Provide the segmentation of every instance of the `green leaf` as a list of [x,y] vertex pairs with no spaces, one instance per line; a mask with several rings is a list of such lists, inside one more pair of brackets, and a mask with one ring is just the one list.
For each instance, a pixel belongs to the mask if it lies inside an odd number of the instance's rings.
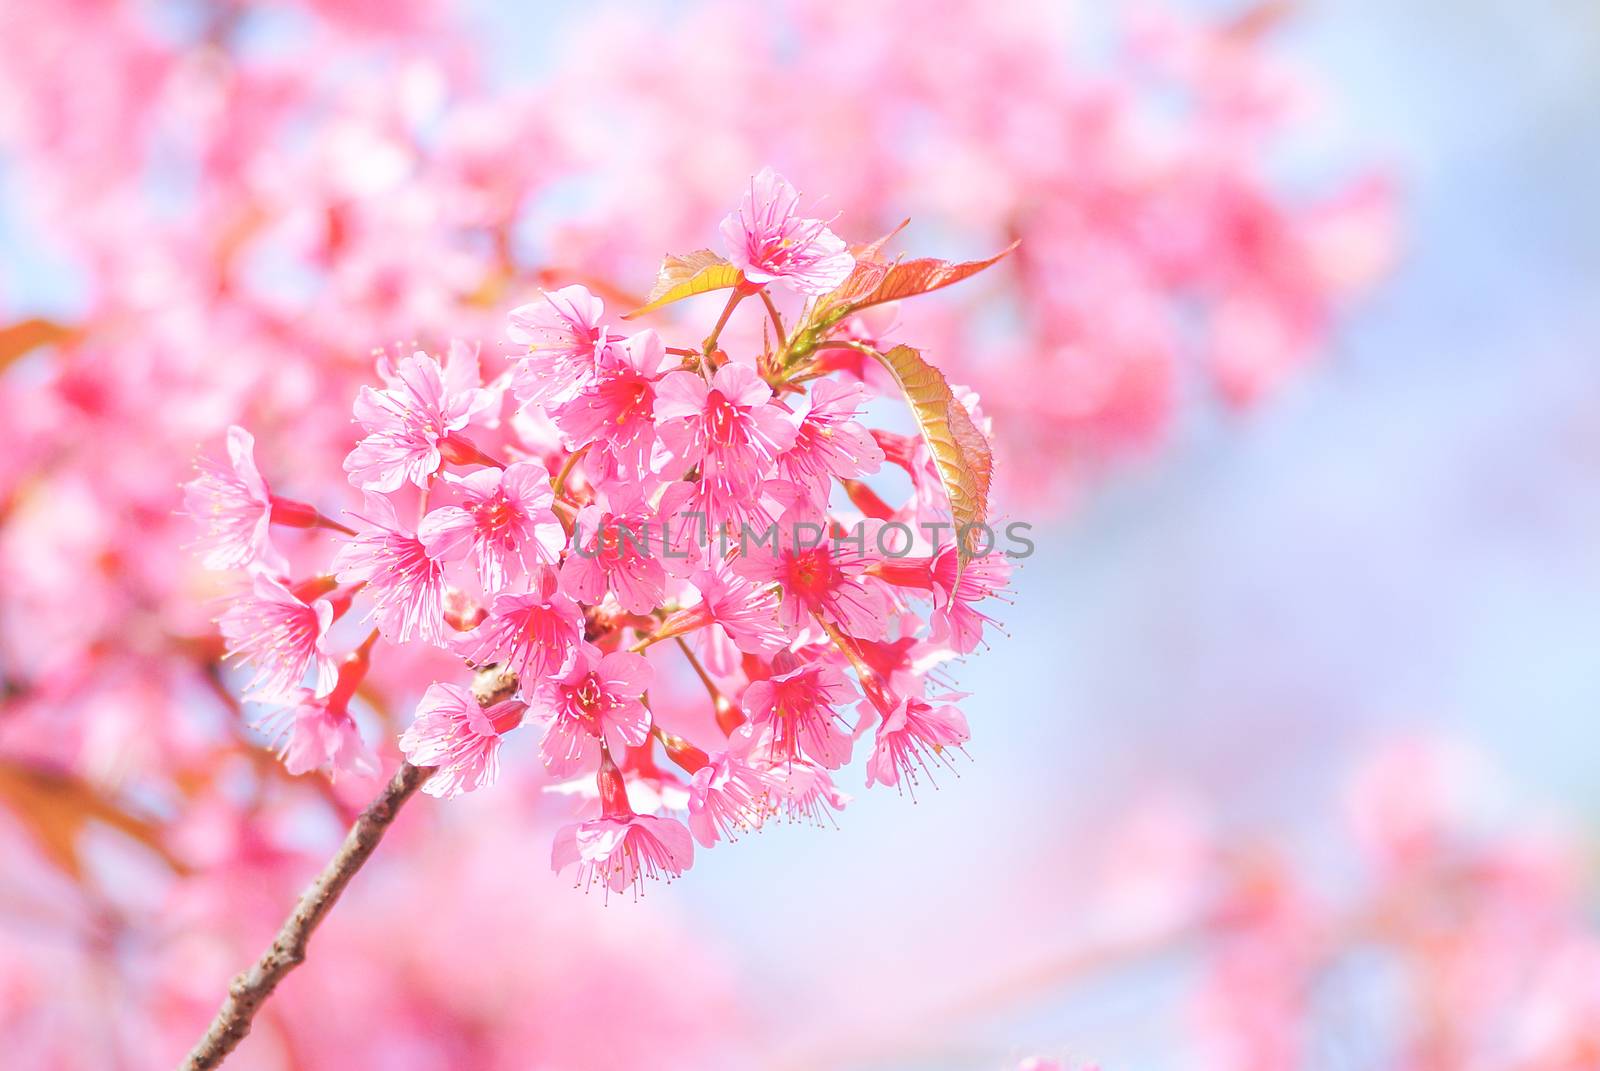
[[633,319],[685,298],[717,290],[735,288],[743,279],[741,271],[726,259],[713,251],[703,249],[681,255],[670,255],[665,258],[659,270],[656,284],[648,296],[646,304],[625,315],[623,319]]
[[958,559],[963,567],[974,555],[973,548],[981,534],[972,527],[985,523],[994,461],[989,443],[959,399],[955,397],[941,372],[910,347],[902,345],[875,356],[895,377],[915,417],[945,489],[956,528]]

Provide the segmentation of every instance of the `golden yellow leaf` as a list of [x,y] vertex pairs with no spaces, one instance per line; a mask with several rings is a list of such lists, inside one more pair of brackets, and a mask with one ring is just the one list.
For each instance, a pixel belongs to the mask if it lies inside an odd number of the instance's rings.
[[714,251],[704,249],[681,255],[670,255],[665,258],[658,273],[657,281],[647,299],[647,303],[625,315],[623,319],[632,319],[682,299],[716,290],[733,288],[742,282],[742,271]]
[[74,337],[76,333],[72,328],[43,318],[28,318],[0,328],[0,370],[38,347],[64,342]]
[[971,558],[987,516],[987,504],[992,480],[993,458],[988,441],[938,369],[927,362],[914,348],[902,345],[875,356],[894,375],[914,415],[947,494],[956,531],[958,560],[963,567]]
[[0,802],[13,812],[32,833],[47,856],[76,880],[83,876],[78,842],[81,834],[91,823],[102,823],[149,847],[175,870],[183,869],[162,844],[158,829],[153,823],[129,814],[85,782],[68,772],[40,767],[9,759],[0,761]]

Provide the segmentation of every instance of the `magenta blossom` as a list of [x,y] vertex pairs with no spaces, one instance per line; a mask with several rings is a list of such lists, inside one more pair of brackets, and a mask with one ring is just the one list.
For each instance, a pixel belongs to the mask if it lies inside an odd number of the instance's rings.
[[413,722],[398,740],[401,752],[416,766],[436,768],[421,790],[437,798],[449,798],[493,784],[499,773],[498,755],[502,734],[516,728],[522,721],[525,704],[511,699],[486,709],[481,706],[467,687],[437,682],[429,687],[417,707]]
[[550,719],[541,748],[541,758],[553,777],[564,778],[598,766],[602,741],[616,754],[625,754],[628,748],[640,746],[649,739],[650,716],[640,699],[652,684],[653,669],[639,654],[621,651],[601,656],[596,648],[584,644],[569,672],[560,680],[541,689],[536,702],[547,711]]
[[521,574],[534,565],[556,565],[567,536],[551,508],[554,498],[547,470],[540,463],[523,461],[504,468],[486,467],[462,476],[446,473],[444,483],[461,491],[461,504],[441,506],[428,514],[418,528],[418,537],[432,556],[445,562],[473,555],[485,591],[499,591],[510,577]]
[[992,553],[968,562],[964,568],[960,568],[954,543],[943,546],[933,561],[934,608],[931,617],[931,640],[947,644],[958,653],[971,653],[981,643],[985,626],[994,623],[995,619],[977,608],[977,604],[1005,592],[1012,566],[1002,553]]
[[202,556],[202,563],[207,569],[222,570],[259,564],[275,572],[282,572],[286,564],[272,546],[269,533],[273,503],[272,494],[254,462],[254,437],[242,427],[230,426],[226,434],[227,464],[203,455],[196,461],[197,475],[184,486],[184,512],[204,527],[196,545]]
[[288,773],[299,776],[323,768],[335,777],[341,773],[368,777],[379,772],[377,759],[361,738],[358,728],[345,703],[332,697],[318,697],[310,689],[294,689],[286,695],[290,705],[260,719],[255,725],[278,740],[279,755]]
[[567,826],[557,832],[552,849],[552,868],[558,871],[577,864],[576,885],[584,889],[599,883],[607,892],[619,892],[632,887],[637,898],[646,880],[669,880],[682,874],[693,862],[693,841],[688,829],[676,819],[631,813],[620,817],[604,817]]
[[355,517],[361,523],[357,535],[337,550],[332,564],[341,583],[362,582],[375,604],[371,613],[387,638],[396,643],[406,643],[415,635],[435,644],[444,639],[444,580],[442,563],[431,555],[418,537],[401,523],[390,500],[380,495],[367,495],[364,516]]
[[326,696],[334,687],[338,665],[327,650],[327,633],[336,614],[332,602],[321,597],[308,604],[278,580],[259,572],[252,579],[252,590],[236,599],[217,621],[227,644],[227,656],[252,664],[257,671],[245,688],[246,698],[278,698],[293,692],[313,666],[316,672],[315,697]]
[[363,386],[355,402],[354,414],[367,433],[347,457],[343,465],[353,484],[364,491],[393,492],[408,480],[421,488],[441,468],[444,447],[478,415],[495,403],[495,393],[479,386],[477,354],[459,343],[452,343],[444,369],[432,356],[420,352],[402,360],[391,370],[386,359],[379,367],[388,385],[383,391]]
[[844,241],[831,232],[824,221],[801,217],[798,213],[800,197],[794,187],[768,167],[754,176],[739,210],[725,217],[720,228],[732,262],[742,270],[746,279],[757,284],[776,282],[802,294],[821,295],[836,289],[850,275],[855,263]]

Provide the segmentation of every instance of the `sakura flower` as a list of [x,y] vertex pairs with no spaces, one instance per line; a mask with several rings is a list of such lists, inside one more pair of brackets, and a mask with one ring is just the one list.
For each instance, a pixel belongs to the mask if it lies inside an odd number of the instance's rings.
[[944,545],[933,559],[934,609],[931,616],[931,638],[934,642],[946,644],[959,653],[970,653],[981,643],[985,624],[994,624],[994,619],[976,608],[975,604],[1004,590],[1012,568],[1003,554],[993,553],[970,560],[964,568],[959,567],[956,546],[952,543]]
[[649,737],[650,715],[640,700],[652,683],[653,669],[639,654],[621,651],[602,656],[592,645],[580,647],[573,666],[564,677],[543,689],[536,701],[551,717],[541,748],[541,758],[553,777],[569,777],[581,770],[593,769],[599,761],[602,741],[615,753],[624,754],[628,748],[642,745]]
[[705,513],[708,525],[716,529],[729,520],[743,520],[763,480],[773,470],[776,456],[794,443],[795,430],[786,413],[769,403],[771,389],[748,365],[729,363],[718,369],[710,384],[693,372],[674,372],[663,378],[657,388],[655,411],[660,439],[681,465],[700,467],[698,504]]
[[227,655],[255,665],[257,671],[245,688],[246,697],[277,697],[289,694],[299,686],[309,669],[316,668],[316,683],[312,693],[316,697],[326,696],[335,685],[337,665],[327,649],[327,632],[335,616],[333,603],[321,597],[308,604],[281,582],[260,572],[253,577],[251,591],[234,601],[217,621],[227,643]]
[[299,688],[286,693],[288,705],[263,717],[255,724],[278,741],[279,754],[289,773],[299,775],[324,767],[333,776],[343,773],[365,776],[377,773],[378,763],[363,741],[348,707],[367,671],[372,643],[370,639],[338,666],[333,686],[326,696],[318,696],[309,689]]
[[197,461],[198,474],[184,486],[184,512],[205,528],[195,545],[201,550],[203,566],[215,570],[239,568],[258,563],[273,571],[283,571],[284,562],[271,545],[269,533],[273,508],[273,496],[257,468],[253,455],[254,437],[239,426],[229,426],[226,437],[227,464],[203,455]]
[[458,435],[472,419],[494,404],[495,394],[480,385],[477,355],[461,343],[453,343],[445,367],[422,351],[400,361],[395,369],[381,368],[388,385],[383,391],[363,386],[356,400],[353,413],[367,433],[345,460],[344,467],[354,485],[365,491],[393,492],[408,480],[421,488],[442,467],[444,446],[453,442],[461,450],[470,447]]
[[805,522],[793,511],[780,518],[772,543],[750,541],[743,556],[735,560],[733,569],[749,579],[778,585],[780,592],[779,621],[790,629],[799,628],[815,615],[853,636],[876,639],[886,628],[887,604],[872,580],[862,577],[868,564],[827,537],[820,525]]
[[598,882],[607,893],[632,888],[637,899],[646,880],[669,879],[679,876],[693,864],[693,840],[688,829],[675,819],[634,813],[628,801],[622,775],[608,754],[602,754],[602,763],[598,777],[602,814],[601,818],[566,826],[557,832],[552,849],[552,868],[558,872],[576,864],[576,886],[588,889]]
[[843,811],[851,798],[837,788],[827,770],[811,762],[798,761],[773,766],[763,772],[772,786],[770,804],[776,813],[781,813],[786,821],[816,826],[835,825],[831,812]]
[[609,589],[623,609],[635,613],[646,613],[659,604],[665,593],[666,571],[661,558],[652,550],[661,530],[655,513],[640,497],[637,488],[626,484],[615,496],[616,509],[607,509],[597,504],[584,507],[578,514],[572,549],[560,567],[561,588],[578,601],[593,604],[601,602]]
[[[931,759],[950,765],[945,749],[962,747],[970,737],[965,716],[954,706],[944,702],[936,706],[921,698],[909,697],[901,700],[887,715],[878,729],[873,750],[867,761],[867,784],[900,785],[902,776],[913,789],[917,782],[917,770],[928,773]],[[863,709],[864,717],[871,713]]]
[[522,461],[504,468],[486,467],[461,476],[445,473],[445,483],[461,490],[461,504],[441,506],[428,514],[419,526],[417,535],[431,556],[445,562],[473,555],[484,588],[489,592],[502,588],[514,567],[523,572],[534,565],[555,565],[566,542],[566,533],[551,508],[554,498],[547,470],[537,462]]
[[838,709],[856,699],[857,693],[842,669],[828,663],[807,664],[765,680],[753,681],[746,689],[742,704],[753,732],[765,732],[764,752],[777,764],[792,764],[804,755],[826,769],[837,769],[849,761],[853,743]]
[[696,570],[690,581],[701,599],[698,603],[668,616],[659,630],[666,635],[703,629],[726,638],[738,651],[769,657],[787,646],[790,636],[777,619],[778,597],[774,590],[740,575],[724,559],[714,558],[710,566]]
[[812,386],[808,408],[798,426],[793,445],[777,458],[779,476],[803,490],[814,510],[819,513],[826,509],[834,478],[851,479],[876,472],[884,460],[884,454],[871,435],[854,419],[866,396],[866,388],[860,383],[845,384],[823,378]]
[[707,761],[693,774],[688,802],[689,826],[694,838],[708,849],[722,839],[737,840],[737,834],[759,828],[770,812],[768,798],[771,786],[753,767],[731,752],[724,752]]
[[466,686],[436,682],[427,689],[417,707],[414,720],[398,740],[401,752],[416,766],[437,768],[421,790],[438,798],[448,798],[491,785],[498,777],[501,736],[521,724],[526,705],[511,699],[484,709]]
[[261,719],[256,725],[279,739],[279,755],[289,773],[296,776],[326,768],[334,777],[341,773],[365,776],[376,774],[379,768],[376,758],[360,737],[359,729],[348,711],[345,698],[334,696],[319,697],[312,690],[301,688],[287,692],[288,706]]
[[541,569],[531,591],[523,594],[503,593],[495,596],[484,619],[472,631],[458,638],[452,646],[461,656],[476,664],[501,663],[522,681],[525,692],[541,682],[561,678],[573,668],[583,636],[583,616],[575,602],[557,590],[553,572]]
[[338,550],[332,564],[340,583],[362,582],[375,603],[372,613],[386,637],[397,643],[407,643],[414,635],[436,645],[444,640],[444,580],[442,563],[430,554],[420,539],[400,522],[390,501],[380,495],[367,495],[364,516],[356,516],[361,525],[356,536]]
[[824,221],[799,216],[799,195],[794,187],[768,167],[754,176],[739,210],[724,218],[720,229],[732,262],[742,270],[747,281],[760,284],[777,282],[799,293],[817,296],[830,292],[844,282],[855,265],[844,241],[831,232]]
[[543,292],[538,300],[511,310],[508,337],[514,342],[528,346],[530,352],[514,362],[512,386],[517,398],[526,403],[543,404],[569,397],[590,383],[608,343],[614,338],[601,323],[603,303],[582,285],[572,285],[553,292]]
[[589,460],[599,480],[634,477],[648,471],[651,453],[656,441],[654,380],[665,357],[665,348],[657,332],[646,330],[610,350],[618,356],[572,398],[555,408],[551,415],[572,450],[590,447]]

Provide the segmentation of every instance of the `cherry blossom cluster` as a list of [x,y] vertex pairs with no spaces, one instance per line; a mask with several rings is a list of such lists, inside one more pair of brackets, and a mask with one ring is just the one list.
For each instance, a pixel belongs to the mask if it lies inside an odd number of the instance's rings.
[[[594,800],[597,813],[556,833],[554,867],[576,867],[578,883],[622,890],[688,869],[696,842],[707,849],[780,817],[820,822],[847,802],[834,779],[864,743],[867,782],[912,790],[968,742],[967,723],[936,667],[977,648],[1010,568],[1002,552],[963,544],[963,498],[949,488],[978,461],[942,455],[939,441],[868,429],[861,421],[872,392],[859,374],[863,361],[896,362],[850,336],[848,313],[873,301],[935,289],[982,266],[883,260],[880,242],[852,250],[821,220],[804,216],[795,188],[768,169],[753,178],[741,205],[721,225],[727,257],[706,251],[667,260],[652,308],[712,288],[730,291],[717,325],[698,347],[670,347],[653,328],[630,332],[581,284],[546,292],[511,313],[508,336],[522,350],[487,381],[477,349],[457,341],[442,360],[425,352],[378,360],[382,387],[363,387],[352,408],[361,436],[342,466],[362,501],[341,521],[273,492],[259,472],[248,431],[230,428],[227,461],[206,459],[185,490],[186,510],[203,528],[198,548],[209,568],[248,570],[251,584],[219,617],[229,655],[250,668],[247,697],[277,705],[261,724],[277,734],[288,770],[369,773],[377,768],[350,708],[379,648],[431,647],[457,658],[465,670],[428,686],[398,747],[413,764],[434,769],[423,791],[446,799],[495,782],[503,739],[525,725],[540,731],[539,759],[551,778]],[[907,382],[906,399],[920,417],[954,422],[982,448],[975,397],[960,398],[937,377],[937,387]],[[273,543],[273,526],[323,530],[341,541],[326,568],[298,578]],[[676,711],[650,652],[668,641],[703,686],[701,719]],[[750,298],[771,332],[760,352],[728,354],[718,337],[737,307]],[[862,480],[890,464],[903,468],[913,491],[896,510]],[[333,653],[336,622],[348,617],[371,621],[368,637],[341,659]],[[801,302],[789,326],[778,305]]]

